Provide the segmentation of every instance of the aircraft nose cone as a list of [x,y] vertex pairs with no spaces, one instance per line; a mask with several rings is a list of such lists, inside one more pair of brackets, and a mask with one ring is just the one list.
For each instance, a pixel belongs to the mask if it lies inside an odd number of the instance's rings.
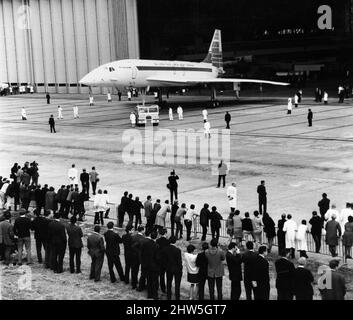
[[86,85],[88,86],[94,83],[92,76],[89,74],[86,75],[78,82],[82,85]]

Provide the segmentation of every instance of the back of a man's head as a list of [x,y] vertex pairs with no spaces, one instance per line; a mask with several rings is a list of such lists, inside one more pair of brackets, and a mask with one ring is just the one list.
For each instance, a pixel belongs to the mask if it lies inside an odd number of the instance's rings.
[[157,232],[156,231],[152,231],[150,234],[151,239],[155,240],[157,237]]
[[215,238],[213,238],[210,242],[211,247],[217,247],[218,243],[218,240]]
[[259,255],[260,254],[264,254],[267,250],[267,247],[265,246],[260,246],[258,250]]
[[100,226],[96,225],[94,228],[94,231],[97,233],[101,232],[100,231]]
[[254,246],[253,242],[251,241],[247,241],[246,244],[246,248],[249,250],[253,250]]
[[110,221],[110,222],[107,223],[107,227],[109,230],[113,229],[114,225],[114,223]]
[[138,226],[137,231],[139,232],[143,232],[144,231],[144,227],[142,226]]

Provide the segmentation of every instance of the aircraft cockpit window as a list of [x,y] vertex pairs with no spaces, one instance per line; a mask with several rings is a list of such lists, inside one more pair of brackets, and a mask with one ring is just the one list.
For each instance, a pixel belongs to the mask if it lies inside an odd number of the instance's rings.
[[109,67],[109,72],[112,72],[116,70],[112,67]]

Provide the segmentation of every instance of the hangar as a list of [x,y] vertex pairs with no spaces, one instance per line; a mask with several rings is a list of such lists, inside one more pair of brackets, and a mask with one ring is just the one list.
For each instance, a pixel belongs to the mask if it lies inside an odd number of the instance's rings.
[[[0,0],[0,81],[8,82],[14,85],[22,85],[33,84],[37,92],[78,93],[88,92],[88,88],[80,87],[78,81],[84,75],[97,66],[109,61],[126,58],[139,58],[139,52],[136,0]],[[102,89],[93,89],[93,92],[98,92]]]

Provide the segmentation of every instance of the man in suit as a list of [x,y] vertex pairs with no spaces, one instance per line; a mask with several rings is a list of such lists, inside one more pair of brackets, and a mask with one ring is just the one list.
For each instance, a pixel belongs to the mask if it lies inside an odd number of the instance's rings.
[[45,251],[47,251],[48,241],[48,230],[49,220],[40,214],[40,212],[36,211],[36,217],[32,222],[32,224],[31,229],[34,230],[34,235],[36,243],[36,249],[37,253],[38,263],[42,263],[43,259],[42,258],[42,251],[41,253],[42,247],[43,247]]
[[173,170],[168,178],[168,183],[170,194],[170,202],[172,205],[173,201],[173,195],[175,196],[175,200],[179,199],[178,198],[178,185],[177,180],[179,179],[178,175],[175,174],[175,170]]
[[313,239],[315,243],[315,247],[316,253],[319,253],[320,251],[321,246],[322,230],[323,223],[322,218],[318,216],[316,211],[313,211],[312,213],[312,217],[309,221],[309,222],[311,225],[311,232]]
[[25,216],[26,212],[26,210],[25,209],[21,209],[20,213],[20,217],[19,217],[15,220],[14,227],[14,233],[18,238],[18,264],[22,266],[22,256],[23,246],[25,246],[27,255],[27,264],[31,264],[32,263],[31,252],[31,237],[30,233],[31,227],[31,220]]
[[14,246],[14,233],[13,226],[10,221],[11,221],[11,213],[7,210],[4,214],[4,218],[5,220],[0,223],[1,230],[4,249],[4,263],[7,267],[10,264],[11,260],[11,252]]
[[269,266],[267,259],[266,261],[267,250],[266,246],[260,246],[258,251],[258,255],[255,262],[254,273],[254,279],[253,281],[255,300],[269,300],[270,290]]
[[175,285],[175,300],[180,300],[180,286],[182,275],[183,269],[182,258],[180,249],[176,247],[176,239],[173,235],[169,240],[169,244],[163,249],[163,258],[165,259],[167,278],[167,300],[171,300],[172,294],[172,284],[173,278]]
[[104,234],[106,245],[106,253],[111,282],[114,283],[116,282],[116,279],[114,271],[114,265],[117,270],[121,281],[124,281],[124,275],[119,255],[120,255],[120,248],[119,244],[123,242],[119,234],[113,231],[114,223],[109,221],[107,225],[108,230]]
[[314,280],[312,273],[307,269],[305,268],[306,262],[306,258],[301,256],[298,260],[298,266],[293,272],[293,292],[296,299],[297,300],[312,300],[313,298],[313,291],[312,284]]
[[336,214],[332,214],[331,219],[331,220],[326,223],[326,228],[325,226],[326,232],[326,244],[329,246],[329,250],[332,256],[332,257],[336,257],[338,255],[336,251],[337,249],[338,243],[338,239],[341,237],[342,233],[340,224],[336,221]]
[[216,283],[217,289],[217,296],[218,300],[223,300],[222,287],[222,282],[224,274],[224,267],[223,262],[225,259],[225,255],[222,250],[218,248],[218,240],[215,238],[213,238],[210,243],[210,249],[206,250],[205,255],[208,261],[208,281],[210,297],[210,300],[214,300],[214,288]]
[[318,206],[320,211],[320,215],[321,215],[323,221],[325,221],[325,215],[329,208],[330,204],[330,199],[328,198],[326,193],[323,193],[322,195],[322,199],[318,202]]
[[308,121],[308,126],[310,127],[312,126],[313,114],[312,110],[310,109],[308,109],[308,113],[307,117]]
[[146,277],[146,271],[141,265],[141,273],[139,281],[138,280],[138,275],[141,263],[141,247],[143,243],[146,239],[144,235],[143,234],[144,228],[143,226],[139,226],[137,230],[137,234],[133,235],[132,238],[131,247],[132,251],[131,258],[131,269],[132,267],[131,276],[131,281],[132,289],[137,289],[137,291],[141,291],[145,289]]
[[86,169],[83,169],[83,171],[80,175],[80,179],[82,187],[82,190],[86,190],[87,195],[89,195],[89,188],[90,184],[89,183],[90,179],[90,175],[86,172]]
[[55,120],[53,116],[54,115],[51,115],[48,122],[50,126],[50,130],[51,134],[52,132],[56,133],[55,126]]
[[279,300],[293,300],[293,273],[295,269],[294,264],[285,256],[281,256],[275,263],[275,267],[277,276],[276,278],[277,298]]
[[76,216],[72,216],[70,220],[70,224],[67,226],[68,242],[69,250],[70,272],[73,273],[75,272],[75,265],[74,260],[76,257],[76,273],[81,273],[81,254],[83,246],[82,240],[83,234],[82,229],[78,226],[76,224],[77,220]]
[[94,232],[88,236],[87,243],[88,253],[91,257],[91,259],[90,280],[94,279],[95,283],[96,282],[100,281],[101,271],[103,265],[104,259],[104,255],[105,251],[104,242],[102,235],[100,233],[100,227],[101,226],[97,225],[94,228]]
[[122,236],[122,240],[124,248],[125,268],[124,276],[125,282],[127,285],[129,282],[130,270],[132,270],[131,266],[132,262],[132,258],[133,254],[131,246],[132,242],[132,234],[131,236],[132,225],[127,225],[125,229],[126,233]]
[[199,280],[199,289],[198,293],[199,295],[199,300],[204,300],[204,290],[206,281],[208,277],[208,260],[205,254],[206,250],[208,250],[209,246],[207,242],[202,243],[202,250],[197,256],[196,261],[196,265],[199,269],[199,274],[198,272]]
[[121,228],[122,228],[125,214],[127,211],[128,201],[128,191],[125,191],[123,197],[121,198],[121,202],[118,208],[118,227]]
[[141,248],[141,264],[142,270],[146,270],[147,282],[147,298],[150,299],[158,300],[158,275],[160,270],[159,263],[160,263],[158,246],[156,242],[157,235],[157,231],[152,231],[149,237],[142,243]]
[[242,261],[244,265],[244,285],[246,293],[246,296],[247,300],[252,300],[252,295],[254,290],[253,285],[252,283],[255,278],[255,267],[257,256],[257,255],[254,251],[254,246],[252,241],[248,241],[246,244],[247,251],[243,254],[242,259]]
[[209,208],[209,206],[206,202],[200,212],[200,224],[202,228],[202,236],[201,241],[205,241],[206,239],[207,231],[209,224],[210,216],[211,214],[208,208]]
[[152,199],[151,201],[152,197],[149,195],[148,194],[147,199],[144,203],[144,209],[146,221],[146,235],[147,235],[152,231],[153,227],[153,223],[151,223],[152,209],[153,211]]
[[331,269],[326,270],[324,275],[322,275],[320,281],[324,288],[320,289],[321,297],[322,295],[322,300],[343,300],[346,293],[346,289],[345,280],[344,276],[337,271],[339,264],[339,260],[331,260],[329,263],[329,268]]
[[239,300],[241,293],[241,288],[242,274],[241,265],[242,261],[239,248],[238,248],[234,242],[231,242],[228,246],[228,251],[226,254],[226,260],[229,272],[229,278],[231,282],[231,295],[230,299],[233,300]]
[[179,201],[175,200],[171,207],[171,213],[170,217],[171,227],[171,234],[172,238],[174,236],[175,226],[175,219],[176,213],[178,210],[179,209],[178,202]]
[[267,212],[267,194],[264,180],[262,180],[260,184],[257,188],[258,197],[259,207],[259,212],[261,216],[262,214]]
[[50,248],[51,263],[51,267],[54,273],[63,273],[63,261],[65,254],[67,242],[66,231],[64,224],[60,220],[60,215],[57,211],[54,216],[54,220],[49,223],[48,228],[48,240]]
[[166,294],[165,275],[166,277],[166,261],[164,258],[164,249],[168,246],[169,242],[166,237],[167,231],[168,230],[164,228],[160,230],[160,236],[156,241],[156,242],[158,246],[158,253],[161,258],[160,265],[159,280],[161,291]]

